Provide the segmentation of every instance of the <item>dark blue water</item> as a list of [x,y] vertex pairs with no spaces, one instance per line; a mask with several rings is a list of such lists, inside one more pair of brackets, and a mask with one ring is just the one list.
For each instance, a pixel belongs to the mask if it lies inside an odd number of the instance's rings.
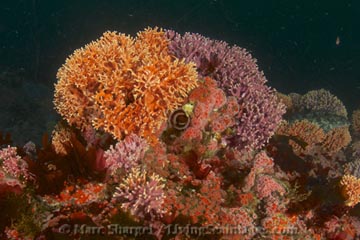
[[260,67],[265,73],[271,86],[284,93],[296,92],[304,93],[312,89],[324,88],[329,90],[343,101],[350,112],[360,106],[360,2],[347,0],[339,1],[290,1],[280,0],[276,1],[184,0],[180,1],[166,0],[116,0],[112,1],[100,0],[55,1],[43,0],[1,0],[0,7],[0,87],[3,94],[0,98],[0,130],[13,131],[18,141],[23,142],[33,138],[39,139],[42,133],[51,127],[58,117],[52,108],[53,85],[56,81],[56,72],[68,55],[76,49],[97,38],[106,30],[114,30],[132,35],[148,26],[157,26],[175,30],[181,33],[186,31],[199,33],[212,38],[226,41],[248,49],[258,61]]

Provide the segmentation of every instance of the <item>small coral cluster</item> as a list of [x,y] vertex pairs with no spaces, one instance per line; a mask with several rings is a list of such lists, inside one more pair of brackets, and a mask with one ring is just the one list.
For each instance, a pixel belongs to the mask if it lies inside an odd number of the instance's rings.
[[40,147],[30,142],[23,146],[11,147],[11,138],[0,135],[0,193],[2,197],[0,204],[5,213],[0,225],[2,239],[97,239],[104,236],[109,239],[354,239],[359,236],[360,150],[356,110],[351,123],[347,117],[347,111],[339,99],[326,90],[315,90],[302,95],[293,93],[288,95],[278,93],[269,87],[254,58],[244,49],[192,33],[180,34],[155,28],[147,28],[135,37],[108,31],[99,39],[74,52],[59,70],[54,102],[56,109],[64,119],[56,126],[50,139],[45,134]]
[[289,113],[285,118],[287,121],[278,129],[278,133],[290,136],[297,136],[307,143],[306,148],[301,148],[293,142],[292,143],[298,153],[306,151],[309,151],[317,145],[321,146],[323,152],[328,155],[331,155],[348,146],[351,141],[350,128],[349,130],[350,123],[347,118],[347,112],[345,107],[339,99],[328,91],[323,89],[310,91],[302,96],[295,94],[290,94],[291,108],[289,109]]

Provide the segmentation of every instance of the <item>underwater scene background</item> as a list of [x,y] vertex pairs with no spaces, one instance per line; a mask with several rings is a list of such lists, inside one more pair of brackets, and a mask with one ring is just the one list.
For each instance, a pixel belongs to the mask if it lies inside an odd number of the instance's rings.
[[172,1],[168,0],[98,1],[80,1],[5,0],[0,5],[0,160],[0,209],[4,209],[0,224],[0,239],[300,239],[360,239],[360,73],[360,3],[353,1],[238,1],[222,0]]
[[[2,87],[15,95],[12,84],[16,85],[15,92],[20,93],[12,98],[18,102],[9,107],[7,101],[2,101],[2,109],[7,113],[0,125],[3,130],[28,131],[27,138],[18,133],[12,137],[21,143],[31,139],[38,142],[45,128],[51,129],[56,118],[55,112],[48,112],[51,107],[53,85],[56,80],[56,73],[66,57],[76,49],[97,38],[106,30],[118,31],[133,34],[148,26],[157,26],[182,32],[195,32],[245,48],[252,53],[269,81],[271,86],[284,93],[297,92],[303,94],[310,90],[324,88],[340,98],[351,111],[359,106],[359,81],[360,75],[356,68],[360,65],[359,3],[355,1],[297,1],[293,2],[281,1],[256,1],[252,2],[227,0],[175,1],[158,0],[152,1],[54,1],[24,0],[16,1],[4,0],[0,9],[0,42]],[[22,109],[34,109],[38,114],[33,113],[23,114]],[[47,114],[47,119],[42,118],[40,122],[31,120]],[[35,129],[29,130],[28,126],[39,126]]]

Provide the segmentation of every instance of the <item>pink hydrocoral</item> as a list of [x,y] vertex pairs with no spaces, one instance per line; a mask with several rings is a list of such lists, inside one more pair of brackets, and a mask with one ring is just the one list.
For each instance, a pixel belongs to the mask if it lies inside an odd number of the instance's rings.
[[29,172],[27,163],[19,156],[17,154],[17,148],[9,146],[0,150],[0,196],[4,195],[3,194],[11,192],[17,194],[21,193],[24,186],[24,182],[28,181],[33,179],[33,176]]
[[27,181],[30,177],[27,164],[21,157],[17,155],[17,151],[16,147],[12,147],[8,146],[7,148],[4,148],[0,150],[0,164],[6,173],[16,178],[23,178]]
[[145,170],[141,170],[138,166],[132,169],[132,170],[125,179],[116,190],[114,197],[117,201],[121,202],[121,206],[125,211],[129,211],[133,216],[139,219],[143,219],[154,220],[160,218],[164,213],[163,205],[165,197],[163,179],[154,173],[150,176]]
[[114,146],[111,146],[104,154],[105,161],[105,165],[109,170],[110,174],[114,173],[117,169],[122,168],[127,172],[136,165],[138,165],[140,160],[143,158],[148,147],[147,141],[134,134],[130,134],[123,140],[119,142]]
[[226,42],[212,40],[197,34],[186,33],[183,37],[172,31],[168,31],[167,35],[170,40],[170,50],[177,58],[184,58],[188,62],[195,62],[200,76],[204,77],[208,76],[215,79],[228,96],[235,96],[240,106],[240,111],[236,117],[237,121],[236,134],[232,140],[233,145],[240,149],[247,148],[253,148],[257,149],[263,147],[273,134],[281,120],[282,116],[285,112],[285,106],[278,101],[274,90],[265,85],[266,79],[261,71],[259,71],[256,61],[246,50],[236,46],[229,47]]

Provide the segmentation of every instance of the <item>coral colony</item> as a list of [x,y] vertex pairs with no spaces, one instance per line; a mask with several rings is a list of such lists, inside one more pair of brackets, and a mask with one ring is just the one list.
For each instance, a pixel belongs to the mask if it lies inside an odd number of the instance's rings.
[[44,135],[41,147],[30,142],[23,146],[12,146],[10,136],[1,135],[0,165],[1,225],[1,239],[317,239],[360,239],[360,110],[354,111],[350,116],[341,101],[327,90],[314,90],[302,95],[294,93],[287,95],[278,92],[266,85],[267,80],[248,51],[242,48],[191,33],[182,35],[170,30],[148,28],[133,37],[115,32],[106,32],[98,39],[75,51],[58,71],[54,97],[55,108],[63,119],[55,128],[51,137]]

